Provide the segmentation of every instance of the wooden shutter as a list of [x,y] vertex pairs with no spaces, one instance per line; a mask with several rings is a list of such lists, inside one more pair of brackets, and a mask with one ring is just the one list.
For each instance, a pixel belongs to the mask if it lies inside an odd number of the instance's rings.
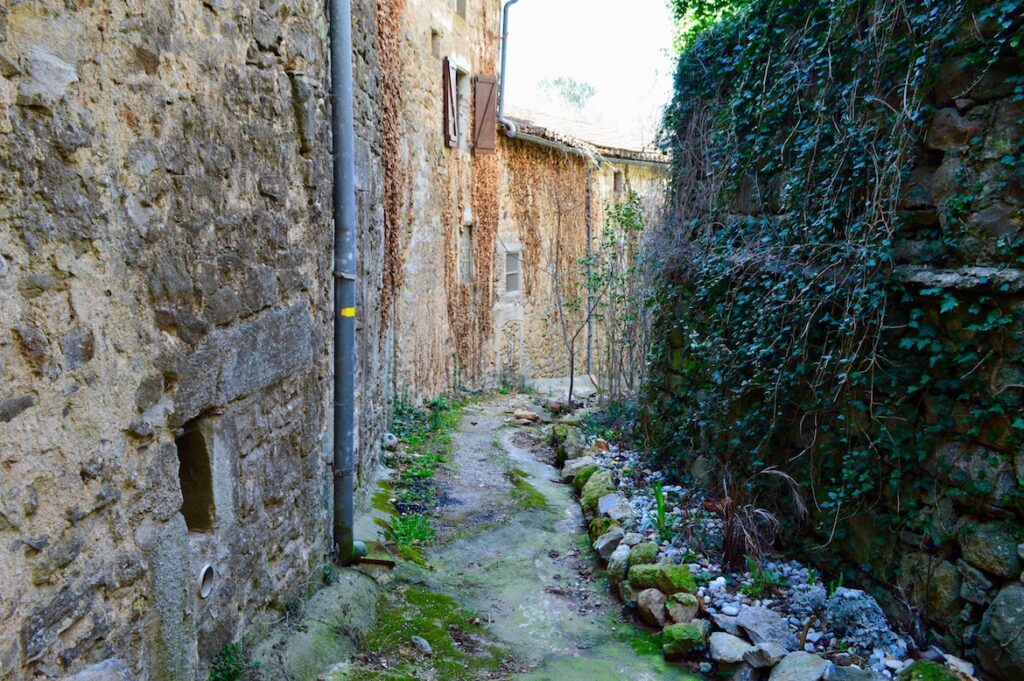
[[459,120],[457,93],[457,69],[450,59],[446,57],[443,60],[444,106],[444,120],[445,142],[448,147],[457,147],[459,143]]
[[474,126],[475,144],[474,148],[476,153],[492,153],[496,152],[497,134],[497,81],[495,77],[481,75],[476,77],[475,84]]

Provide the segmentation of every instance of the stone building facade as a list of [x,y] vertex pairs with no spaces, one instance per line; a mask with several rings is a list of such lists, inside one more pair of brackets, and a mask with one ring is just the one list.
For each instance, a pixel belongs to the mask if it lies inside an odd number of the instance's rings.
[[[330,558],[331,426],[331,175],[327,17],[323,3],[310,0],[180,0],[174,3],[27,0],[0,4],[0,619],[0,679],[61,678],[106,659],[136,679],[201,679],[224,644],[258,633],[289,601],[309,595]],[[498,74],[500,4],[435,0],[353,1],[359,245],[358,472],[361,483],[373,476],[394,395],[420,400],[458,386],[493,386],[504,366],[499,348],[517,333],[517,367],[542,376],[568,370],[545,359],[553,350],[541,327],[551,311],[543,293],[508,304],[504,243],[526,245],[523,234],[550,230],[550,220],[518,225],[508,197],[545,177],[522,178],[508,171],[513,155],[536,156],[549,170],[571,166],[576,198],[586,193],[586,165],[574,155],[499,137],[480,147],[477,98]],[[611,164],[594,174],[595,194],[608,195],[616,173]],[[577,219],[570,235],[576,250],[585,236]],[[446,94],[457,135],[445,127]]]
[[[320,574],[328,552],[331,198],[326,23],[323,2],[187,1],[172,3],[13,2],[0,5],[0,442],[0,678],[57,678],[101,659],[116,658],[142,679],[192,679],[221,647],[257,625],[266,608],[280,608]],[[360,192],[361,305],[360,405],[361,471],[370,470],[384,422],[384,371],[378,346],[383,237],[378,16],[373,2],[357,2],[356,46]]]
[[634,191],[641,199],[645,219],[652,222],[660,217],[667,176],[666,158],[637,140],[622,139],[607,130],[513,108],[511,120],[517,125],[517,137],[502,139],[501,211],[496,256],[499,271],[496,278],[494,367],[497,380],[507,383],[544,379],[566,379],[570,374],[569,355],[560,321],[559,302],[561,298],[569,332],[578,332],[573,373],[580,377],[591,373],[599,386],[606,386],[605,347],[607,338],[597,312],[588,326],[583,310],[567,311],[565,303],[587,302],[586,269],[580,264],[592,253],[607,226],[607,210]]

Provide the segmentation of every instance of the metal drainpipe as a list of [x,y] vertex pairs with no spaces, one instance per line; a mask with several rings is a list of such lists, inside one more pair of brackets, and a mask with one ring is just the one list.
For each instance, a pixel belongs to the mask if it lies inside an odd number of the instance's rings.
[[589,314],[587,320],[587,368],[588,378],[593,384],[593,359],[594,337],[593,315],[594,303],[594,295],[592,279],[593,273],[593,168],[587,168],[586,207],[587,254],[588,308]]
[[338,562],[344,565],[353,563],[365,554],[365,546],[356,543],[353,536],[354,518],[355,429],[354,418],[355,383],[356,277],[356,229],[352,30],[351,0],[330,0],[330,40],[333,165],[334,261],[334,350],[333,465],[334,503],[333,538]]
[[507,0],[503,9],[502,27],[501,50],[500,82],[499,87],[499,99],[498,122],[506,127],[506,135],[510,138],[516,137],[517,133],[517,128],[515,124],[505,117],[506,84],[509,11],[510,7],[515,4],[519,0]]

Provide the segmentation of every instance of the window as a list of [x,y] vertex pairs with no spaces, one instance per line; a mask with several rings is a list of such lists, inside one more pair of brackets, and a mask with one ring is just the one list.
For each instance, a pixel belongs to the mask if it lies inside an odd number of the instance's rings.
[[459,69],[456,78],[457,106],[458,124],[458,131],[460,146],[465,148],[468,145],[469,139],[468,131],[470,110],[469,112],[470,83],[471,79],[469,75]]
[[203,422],[195,419],[185,424],[182,435],[175,442],[179,464],[179,479],[183,501],[181,511],[185,519],[188,530],[192,532],[210,532],[213,528],[215,506],[214,502],[212,461]]
[[460,284],[472,284],[474,263],[473,258],[473,244],[472,225],[464,225],[460,231],[458,247],[458,280]]
[[521,260],[520,253],[516,252],[507,252],[505,260],[505,274],[506,292],[508,293],[520,291],[521,283]]
[[614,192],[617,194],[621,194],[624,190],[624,177],[622,171],[615,171],[614,174]]
[[444,57],[443,63],[444,129],[444,137],[446,146],[456,148],[459,144],[459,129],[457,91],[457,69],[454,63],[449,57]]
[[457,15],[465,20],[467,17],[467,4],[468,0],[455,0],[455,10]]
[[469,104],[471,79],[468,73],[456,66],[456,62],[447,56],[443,61],[444,129],[446,146],[453,148],[468,148]]

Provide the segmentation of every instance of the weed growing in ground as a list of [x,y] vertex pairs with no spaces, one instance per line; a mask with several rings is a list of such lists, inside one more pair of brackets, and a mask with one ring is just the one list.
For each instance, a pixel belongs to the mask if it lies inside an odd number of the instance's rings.
[[441,397],[428,401],[423,409],[402,398],[396,399],[391,429],[402,441],[401,449],[387,456],[385,463],[398,471],[393,484],[383,483],[373,498],[373,507],[379,511],[391,514],[390,519],[378,519],[377,523],[384,529],[385,538],[393,544],[400,557],[422,564],[426,563],[420,549],[436,540],[436,532],[432,526],[429,514],[435,507],[441,495],[440,488],[435,480],[438,470],[449,462],[452,445],[451,433],[458,425],[467,397]]
[[392,516],[390,520],[376,519],[377,524],[384,530],[385,538],[396,545],[399,556],[404,559],[422,565],[426,562],[422,555],[421,548],[430,544],[436,539],[436,533],[428,516],[420,514],[401,515],[397,514]]
[[663,484],[659,479],[653,482],[653,488],[656,504],[656,511],[652,521],[657,532],[658,536],[661,541],[671,541],[673,537],[673,529],[666,510],[666,503],[663,488]]
[[247,670],[254,668],[259,664],[248,658],[240,644],[236,643],[229,643],[212,659],[209,681],[240,681]]
[[774,593],[788,585],[788,580],[783,576],[771,570],[763,569],[751,556],[746,556],[747,566],[752,578],[752,583],[742,585],[740,590],[743,594],[755,599],[763,598]]

